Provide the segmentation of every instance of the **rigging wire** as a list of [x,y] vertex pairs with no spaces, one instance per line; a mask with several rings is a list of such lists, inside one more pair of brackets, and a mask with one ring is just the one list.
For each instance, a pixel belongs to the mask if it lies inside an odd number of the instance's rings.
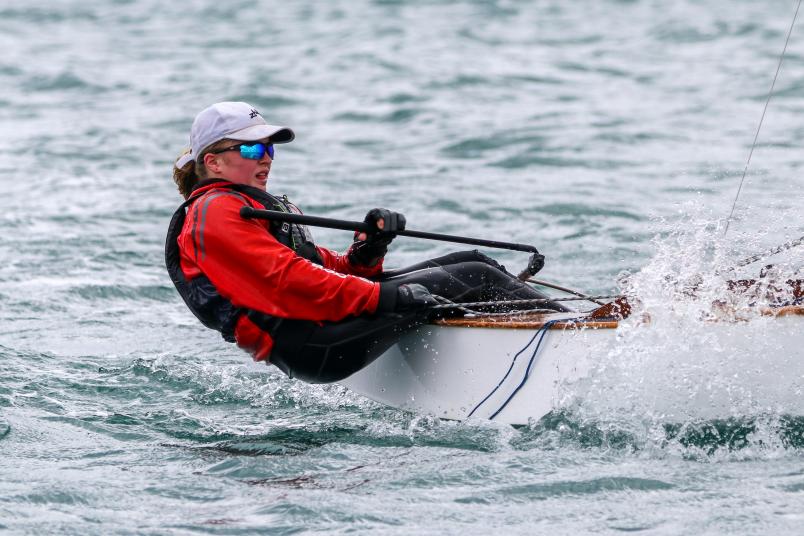
[[562,291],[582,298],[586,299],[591,302],[596,303],[600,305],[605,305],[605,303],[594,299],[588,295],[556,284],[530,277],[527,281],[538,285]]
[[535,332],[529,342],[520,350],[515,354],[506,373],[494,388],[467,414],[467,418],[472,417],[475,412],[501,387],[512,371],[517,360],[520,355],[527,350],[527,349],[534,341],[542,331],[542,328],[541,328]]
[[745,178],[758,138],[770,100],[773,94],[774,89],[786,51],[801,4],[801,0],[799,0],[787,36],[782,53],[781,53],[774,78],[766,100],[759,124],[755,135],[736,195],[729,215],[726,222],[726,227],[724,232],[724,236],[728,231],[730,223],[733,217],[734,212]]
[[484,398],[468,413],[467,418],[469,418],[501,387],[512,371],[519,355],[526,351],[531,344],[541,335],[529,360],[523,377],[521,381],[518,385],[497,410],[492,413],[487,419],[493,420],[508,404],[515,396],[525,384],[529,378],[532,366],[535,360],[542,342],[553,325],[560,321],[554,320],[545,323],[541,328],[539,328],[530,340],[520,351],[515,354],[507,371],[503,377],[490,393]]
[[788,250],[798,246],[804,244],[804,236],[797,239],[790,241],[757,254],[750,256],[735,264],[732,270],[736,268],[743,267],[765,258]]
[[508,404],[524,386],[530,377],[531,369],[543,341],[553,325],[557,322],[557,320],[548,322],[540,329],[541,335],[531,356],[521,382],[503,403],[489,418],[489,420],[493,420]]
[[526,305],[543,304],[551,302],[584,301],[591,301],[607,299],[615,299],[623,296],[621,295],[603,295],[601,296],[569,297],[561,298],[545,298],[523,299],[492,301],[454,303],[445,298],[438,296],[435,297],[441,303],[438,305],[431,305],[427,309],[447,309],[459,307],[477,307],[507,305]]

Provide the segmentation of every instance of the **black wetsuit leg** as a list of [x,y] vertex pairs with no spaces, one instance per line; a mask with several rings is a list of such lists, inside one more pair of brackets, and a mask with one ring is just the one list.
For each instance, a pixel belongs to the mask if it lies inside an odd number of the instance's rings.
[[[422,284],[432,293],[456,302],[491,301],[535,299],[545,299],[549,297],[511,275],[483,262],[466,262],[422,269],[381,279],[385,284],[392,283],[399,285],[414,283]],[[569,309],[557,302],[550,301],[533,305],[530,307],[552,309],[558,311],[569,311]],[[499,310],[506,310],[502,305]],[[528,308],[520,306],[516,309]]]
[[298,320],[283,320],[273,334],[275,344],[270,356],[270,361],[291,378],[297,378],[309,383],[329,383],[342,380],[368,365],[398,341],[399,337],[412,328],[427,321],[427,315],[422,313],[410,313],[405,315],[397,314],[367,315],[349,318],[338,322],[324,322],[321,326],[317,322]]
[[[476,250],[458,252],[422,262],[397,270],[386,271],[377,280],[385,282],[395,282],[399,284],[416,283],[424,285],[431,293],[439,295],[454,301],[487,301],[529,299],[547,299],[547,295],[537,290],[518,279],[492,258]],[[557,311],[567,311],[571,310],[557,302],[552,301],[535,305],[532,307],[553,309]]]
[[[485,301],[527,299],[547,299],[547,295],[522,282],[492,258],[476,250],[451,253],[441,257],[424,261],[401,269],[386,271],[377,278],[378,281],[392,281],[402,283],[421,283],[433,293],[455,301]],[[552,301],[532,306],[536,308],[546,308],[558,311],[568,311],[572,310],[556,302]],[[444,272],[432,271],[423,273],[423,269],[442,268]],[[477,266],[476,262],[488,265],[487,267]],[[415,272],[416,276],[401,277]]]
[[[394,344],[408,330],[427,321],[428,311],[418,313],[367,315],[349,318],[336,322],[319,323],[300,320],[283,320],[272,333],[275,343],[269,360],[289,376],[311,383],[328,383],[342,380],[368,365]],[[377,279],[385,284],[401,285],[411,283],[421,283],[433,293],[455,301],[489,301],[519,299],[543,299],[547,296],[515,278],[489,257],[479,253],[470,251],[456,253],[383,274]],[[554,301],[537,306],[563,311],[568,310]]]
[[399,275],[405,274],[427,268],[434,268],[469,262],[481,262],[494,267],[508,274],[505,268],[492,258],[476,250],[451,253],[440,257],[420,262],[403,268],[385,271],[376,279],[380,281]]

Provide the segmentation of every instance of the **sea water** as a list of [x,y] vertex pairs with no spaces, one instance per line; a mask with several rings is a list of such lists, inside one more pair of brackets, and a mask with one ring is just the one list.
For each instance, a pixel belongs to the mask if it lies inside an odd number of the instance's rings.
[[[804,86],[804,27],[795,27],[727,235],[723,234],[796,6],[794,0],[740,1],[310,0],[164,3],[150,0],[7,0],[0,5],[0,260],[0,532],[12,534],[283,534],[316,532],[369,534],[800,533],[804,530],[804,416],[802,365],[775,351],[761,323],[743,325],[749,345],[716,349],[695,308],[667,290],[669,282],[714,273],[753,253],[801,235]],[[315,215],[358,220],[374,205],[404,212],[410,228],[534,244],[548,257],[541,278],[594,293],[636,291],[657,322],[653,340],[625,326],[618,351],[598,356],[588,381],[567,387],[552,414],[521,429],[478,420],[460,423],[389,409],[335,385],[307,386],[256,362],[197,323],[178,297],[162,265],[166,224],[180,200],[170,177],[172,161],[187,144],[189,127],[196,112],[218,100],[245,100],[258,108],[269,121],[294,127],[297,141],[278,148],[269,186]],[[396,267],[456,250],[454,244],[398,238],[386,263]],[[791,274],[803,265],[801,250],[792,250],[736,273],[749,278],[770,261]],[[316,229],[318,242],[342,251],[352,239],[349,232]],[[712,417],[699,393],[726,393],[734,405]],[[487,250],[514,272],[527,261],[524,254]],[[755,383],[745,369],[769,371],[766,383]]]

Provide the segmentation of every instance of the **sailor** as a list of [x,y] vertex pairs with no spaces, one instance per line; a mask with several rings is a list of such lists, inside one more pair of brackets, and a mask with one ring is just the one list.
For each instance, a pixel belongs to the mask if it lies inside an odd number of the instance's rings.
[[437,303],[431,292],[456,301],[500,299],[544,298],[542,294],[516,279],[494,260],[476,251],[455,253],[396,271],[384,271],[383,260],[389,244],[406,223],[403,215],[386,209],[371,209],[364,220],[375,230],[357,235],[344,255],[315,244],[307,227],[240,217],[242,207],[301,213],[288,199],[267,193],[266,188],[277,145],[292,142],[296,135],[290,128],[268,124],[256,108],[244,102],[219,102],[199,112],[191,127],[190,150],[177,159],[172,176],[185,201],[172,217],[166,241],[166,265],[172,281],[189,308],[205,326],[219,331],[224,338],[250,353],[255,360],[273,363],[289,376],[316,383],[339,381],[365,366],[395,343],[401,334],[433,316],[428,308]]

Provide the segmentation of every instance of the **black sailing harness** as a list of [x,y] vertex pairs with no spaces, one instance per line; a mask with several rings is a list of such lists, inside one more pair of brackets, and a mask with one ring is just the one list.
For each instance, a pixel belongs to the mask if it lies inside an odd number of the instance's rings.
[[[174,213],[169,225],[165,247],[165,261],[167,270],[178,292],[188,307],[204,326],[219,331],[226,342],[235,342],[234,332],[236,324],[242,314],[246,314],[255,325],[272,336],[283,320],[252,309],[236,307],[227,299],[220,295],[212,283],[204,274],[189,281],[185,278],[180,266],[180,253],[177,241],[187,217],[188,209],[194,202],[207,195],[211,196],[205,203],[211,202],[216,196],[231,195],[241,198],[246,205],[253,206],[250,198],[263,205],[265,209],[296,213],[302,212],[284,196],[279,198],[257,188],[238,184],[226,183],[219,179],[210,179],[196,185],[195,190],[213,183],[222,182],[218,189],[190,196]],[[276,222],[271,224],[270,233],[282,244],[290,248],[298,255],[316,264],[323,265],[323,261],[318,253],[309,230],[306,226]],[[202,209],[201,223],[203,231],[203,220],[206,210],[206,203]],[[194,225],[198,225],[198,213],[196,209]]]

